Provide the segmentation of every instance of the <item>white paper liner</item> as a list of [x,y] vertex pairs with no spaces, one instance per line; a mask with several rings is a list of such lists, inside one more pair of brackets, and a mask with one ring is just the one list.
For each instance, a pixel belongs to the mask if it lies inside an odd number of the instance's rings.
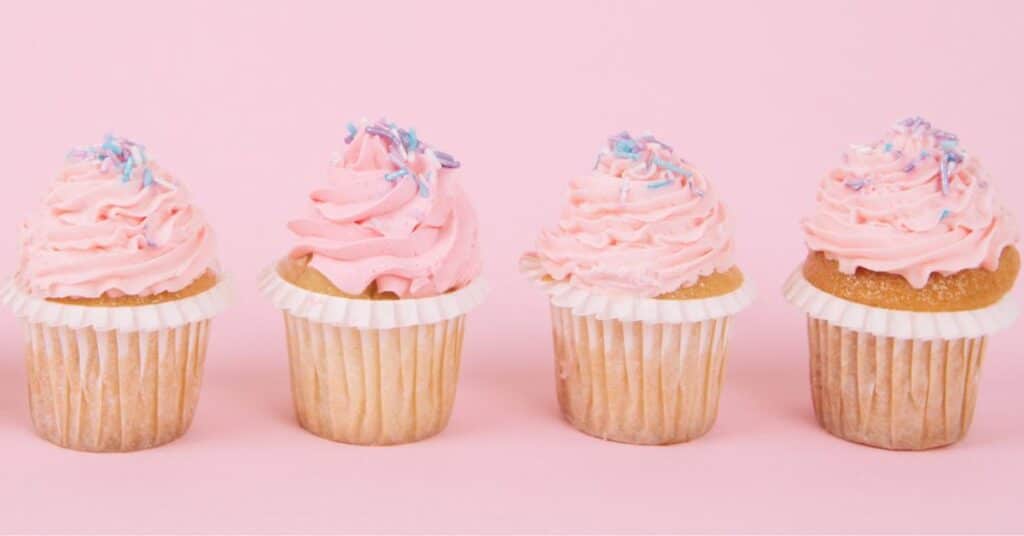
[[29,323],[25,325],[27,340],[27,372],[31,418],[38,434],[52,443],[76,450],[104,452],[125,452],[154,447],[176,439],[188,431],[198,403],[209,336],[210,319],[153,331],[98,331],[90,327],[76,328]]
[[882,336],[904,339],[945,339],[974,338],[988,335],[1011,326],[1017,317],[1018,309],[1010,296],[1005,296],[997,303],[981,309],[953,312],[918,312],[887,309],[863,305],[840,298],[816,288],[803,277],[802,269],[798,268],[789,278],[782,289],[786,300],[797,307],[812,318],[825,320],[836,326]]
[[654,324],[699,322],[733,315],[750,305],[754,299],[755,291],[753,285],[747,280],[736,290],[723,295],[709,298],[682,300],[662,300],[650,298],[625,296],[611,296],[579,288],[563,281],[545,281],[546,274],[536,258],[527,256],[521,259],[519,268],[522,273],[544,291],[550,298],[552,305],[570,309],[575,316],[592,316],[599,320],[617,320],[629,322],[634,321]]
[[367,329],[387,329],[437,323],[464,315],[482,303],[487,293],[486,281],[479,277],[464,288],[437,297],[393,300],[373,300],[336,297],[305,290],[289,282],[280,276],[275,267],[269,267],[259,282],[260,289],[270,300],[275,307],[297,317],[335,326],[343,326]]
[[708,432],[715,422],[725,371],[729,317],[719,318],[691,324],[677,323],[656,324],[598,319],[573,315],[569,309],[551,306],[556,367],[556,393],[563,416],[579,430],[600,438],[635,444],[669,444],[692,440]]
[[0,285],[0,303],[12,310],[15,315],[31,324],[41,324],[52,327],[67,327],[73,329],[90,327],[98,331],[118,330],[123,331],[152,331],[175,328],[188,324],[208,320],[226,309],[231,300],[230,278],[221,275],[217,284],[210,289],[191,297],[152,305],[110,307],[73,305],[53,302],[25,293],[11,277]]

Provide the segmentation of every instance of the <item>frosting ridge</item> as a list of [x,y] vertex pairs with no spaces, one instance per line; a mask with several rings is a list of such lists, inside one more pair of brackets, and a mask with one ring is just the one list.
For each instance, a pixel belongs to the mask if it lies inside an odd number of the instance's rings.
[[592,173],[571,179],[567,205],[556,228],[542,231],[534,251],[526,255],[537,258],[543,270],[555,280],[565,280],[578,287],[653,298],[694,284],[702,277],[734,267],[732,223],[729,214],[706,178],[673,151],[671,147],[649,134],[635,138],[624,132],[611,137],[599,155]]
[[67,157],[63,169],[38,208],[22,227],[17,281],[31,294],[47,298],[94,298],[104,296],[141,296],[181,290],[210,270],[216,271],[214,237],[201,212],[192,204],[187,190],[175,178],[147,156],[143,146],[122,138],[107,136],[103,144],[72,150]]
[[962,149],[956,135],[935,128],[922,118],[914,117],[897,122],[881,140],[869,145],[855,145],[844,153],[842,164],[827,174],[818,187],[816,213],[802,222],[806,243],[811,250],[823,252],[827,258],[837,261],[841,272],[852,275],[859,268],[901,275],[915,288],[925,287],[932,273],[948,275],[967,269],[982,268],[996,270],[1002,250],[1018,241],[1018,231],[1012,215],[999,203],[986,173],[975,156]]
[[310,194],[311,205],[307,215],[288,224],[289,228],[298,239],[289,255],[292,259],[310,256],[309,266],[319,271],[344,293],[358,296],[374,283],[380,292],[390,292],[402,298],[435,296],[465,286],[479,274],[481,268],[476,215],[460,185],[455,171],[460,164],[448,154],[434,149],[421,141],[414,130],[406,130],[384,120],[356,125],[350,124],[346,150],[330,165],[326,187],[315,190]]

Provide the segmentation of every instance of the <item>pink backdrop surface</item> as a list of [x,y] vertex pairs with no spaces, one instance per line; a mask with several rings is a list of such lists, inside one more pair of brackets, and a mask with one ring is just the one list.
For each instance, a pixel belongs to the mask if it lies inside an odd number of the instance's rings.
[[[628,531],[1021,531],[1024,460],[1023,328],[995,335],[984,371],[974,427],[966,440],[952,448],[920,453],[887,452],[835,440],[816,426],[810,405],[804,319],[781,300],[779,286],[805,253],[797,221],[812,208],[815,185],[848,143],[873,140],[894,120],[917,113],[960,135],[965,146],[982,157],[1007,205],[1024,217],[1020,159],[1024,145],[1024,79],[1018,57],[1024,50],[1024,3],[1004,2],[877,2],[689,3],[677,2],[355,3],[16,3],[0,19],[0,144],[4,167],[0,200],[0,267],[14,267],[17,225],[51,180],[69,146],[97,141],[109,130],[139,139],[188,184],[218,232],[223,264],[236,278],[237,302],[215,322],[201,403],[191,433],[165,448],[125,455],[94,455],[61,450],[35,437],[28,416],[20,329],[9,313],[0,317],[0,529],[120,531]],[[470,319],[459,394],[449,430],[434,439],[402,447],[368,448],[329,443],[300,430],[292,415],[281,317],[256,291],[257,274],[291,244],[284,222],[299,212],[344,136],[345,121],[385,114],[463,160],[465,186],[478,208],[490,298]],[[709,435],[689,444],[659,448],[629,446],[593,440],[562,423],[556,408],[546,301],[517,275],[516,259],[560,210],[569,177],[587,172],[605,135],[624,128],[655,131],[714,180],[735,216],[740,265],[760,289],[759,300],[736,323],[718,424]]]

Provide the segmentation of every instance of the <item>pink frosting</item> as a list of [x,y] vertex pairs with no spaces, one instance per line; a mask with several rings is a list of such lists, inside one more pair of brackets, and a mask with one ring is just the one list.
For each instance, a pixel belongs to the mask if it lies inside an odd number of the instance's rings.
[[136,295],[141,296],[184,288],[216,264],[213,235],[200,211],[193,206],[187,191],[178,181],[152,161],[146,161],[143,147],[126,140],[109,137],[104,145],[72,151],[56,181],[45,196],[41,205],[23,226],[17,279],[31,294],[46,298]]
[[801,222],[808,247],[838,261],[840,271],[852,275],[859,266],[874,271],[903,275],[914,288],[923,288],[932,272],[947,275],[966,269],[981,268],[996,270],[1002,249],[1018,241],[1018,232],[1013,217],[996,199],[996,194],[978,160],[961,148],[955,135],[932,128],[929,123],[919,118],[910,118],[895,125],[882,140],[867,146],[854,146],[845,153],[843,164],[822,179],[817,196],[817,213]]
[[455,168],[459,164],[446,154],[432,149],[416,139],[414,131],[404,131],[385,121],[349,127],[352,131],[347,148],[330,168],[327,187],[311,192],[312,205],[307,217],[290,222],[289,227],[299,241],[289,254],[295,259],[312,253],[311,266],[322,273],[344,293],[361,294],[375,281],[378,291],[391,292],[402,298],[435,296],[465,286],[479,274],[481,268],[476,215],[459,184]]
[[541,232],[535,253],[526,254],[538,259],[543,270],[554,279],[565,280],[578,287],[614,294],[653,297],[695,284],[699,278],[734,267],[732,226],[728,213],[705,177],[672,152],[671,148],[650,136],[635,139],[623,133],[609,139],[609,147],[599,156],[593,173],[570,180],[569,202],[556,228]]

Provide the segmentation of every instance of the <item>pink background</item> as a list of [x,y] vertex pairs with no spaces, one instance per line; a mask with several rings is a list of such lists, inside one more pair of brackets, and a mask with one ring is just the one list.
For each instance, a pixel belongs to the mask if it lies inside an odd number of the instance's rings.
[[[188,183],[218,232],[223,261],[237,281],[237,304],[216,321],[201,404],[190,434],[161,449],[127,455],[93,455],[64,451],[35,438],[28,418],[20,331],[11,315],[0,316],[0,528],[12,530],[281,531],[375,530],[802,531],[1024,531],[1021,504],[1024,474],[1022,329],[996,335],[988,357],[973,431],[954,448],[922,453],[887,452],[845,443],[822,432],[813,421],[808,390],[804,322],[778,295],[782,280],[804,255],[797,220],[811,209],[815,184],[849,142],[874,140],[892,121],[917,113],[954,132],[983,159],[1012,211],[1024,215],[1019,158],[1024,144],[1022,4],[1010,2],[741,3],[599,2],[420,3],[388,1],[296,5],[188,2],[168,5],[15,3],[0,18],[0,143],[4,166],[0,214],[0,266],[13,267],[17,224],[46,187],[70,145],[97,142],[108,129],[141,140]],[[322,441],[297,428],[292,415],[281,319],[255,291],[257,273],[290,245],[284,222],[299,211],[343,137],[346,120],[382,114],[418,128],[424,138],[461,158],[466,186],[481,213],[486,275],[495,291],[471,319],[459,395],[450,428],[434,440],[396,448],[359,448]],[[676,447],[648,448],[601,442],[578,433],[560,420],[555,405],[546,303],[515,271],[517,257],[558,213],[569,177],[587,171],[605,135],[623,128],[654,131],[712,178],[736,216],[739,261],[761,290],[759,301],[737,321],[719,422],[706,438]]]

